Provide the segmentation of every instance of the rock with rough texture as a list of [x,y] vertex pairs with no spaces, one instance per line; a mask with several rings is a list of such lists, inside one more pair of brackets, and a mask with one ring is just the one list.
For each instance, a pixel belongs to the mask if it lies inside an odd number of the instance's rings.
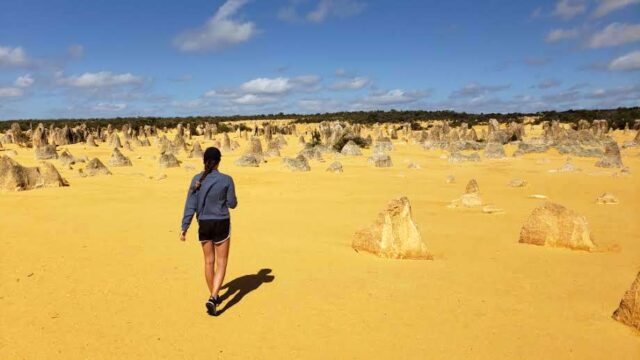
[[618,307],[614,312],[612,316],[615,320],[634,328],[640,331],[640,273],[639,271],[629,290],[626,291]]
[[0,159],[0,190],[7,191],[22,191],[45,187],[57,187],[68,186],[69,184],[59,173],[52,164],[44,162],[39,167],[25,167],[7,156],[2,156]]
[[234,162],[235,166],[246,167],[259,167],[261,160],[253,154],[247,154],[243,155]]
[[326,170],[326,171],[336,173],[342,173],[343,171],[343,167],[341,163],[337,161],[333,161],[335,162],[332,162]]
[[475,193],[479,193],[479,186],[476,180],[475,179],[471,179],[468,183],[465,189],[465,193],[468,194]]
[[389,155],[388,154],[380,153],[374,153],[368,160],[376,167],[392,167],[393,163]]
[[194,142],[192,149],[189,154],[189,157],[192,158],[202,158],[204,154],[200,144],[198,141]]
[[492,142],[487,143],[484,153],[485,158],[497,159],[501,159],[505,157],[506,155],[503,144],[499,142],[494,141]]
[[412,217],[411,208],[408,198],[402,196],[401,198],[390,201],[382,212],[378,216],[373,225],[356,233],[352,245],[353,249],[358,252],[363,251],[371,253],[383,258],[400,259],[433,259],[429,253],[426,245]]
[[563,206],[552,202],[548,202],[535,209],[525,222],[521,230],[519,242],[522,243],[544,246],[561,247],[577,250],[592,250],[596,248],[592,238],[586,218]]
[[76,160],[75,159],[68,150],[64,150],[59,156],[58,159],[63,165],[67,166],[75,164]]
[[56,151],[56,145],[50,144],[49,145],[45,145],[37,148],[35,150],[35,156],[37,160],[41,160],[56,159],[58,158],[58,155]]
[[611,141],[607,143],[606,142],[605,147],[604,154],[600,160],[594,165],[598,167],[611,168],[619,168],[623,166],[621,158],[620,150],[616,142]]
[[173,153],[165,153],[160,156],[159,161],[159,165],[162,167],[166,168],[179,167],[180,163],[177,159]]
[[606,193],[601,194],[596,200],[597,204],[608,205],[612,205],[619,204],[619,200],[613,194],[605,192]]
[[132,163],[130,159],[122,154],[118,148],[114,148],[111,156],[108,162],[109,166],[119,167],[132,166]]
[[509,183],[509,187],[524,187],[527,185],[527,181],[519,178],[514,178],[516,179],[512,179]]
[[93,135],[91,134],[89,134],[86,139],[85,141],[86,145],[92,147],[96,147],[98,146]]
[[461,204],[465,207],[475,207],[480,206],[483,204],[481,199],[478,193],[465,193],[467,194],[463,194],[459,200]]
[[293,171],[301,172],[305,172],[310,171],[310,167],[307,159],[301,154],[294,158],[286,158],[288,157],[283,158],[283,164],[289,169]]
[[94,158],[88,162],[83,173],[89,176],[104,175],[111,175],[111,173],[107,167],[97,158]]
[[341,154],[347,156],[360,156],[363,154],[362,153],[359,147],[354,141],[350,140],[343,146],[341,150]]
[[452,163],[471,162],[478,162],[481,160],[479,154],[475,153],[472,153],[468,155],[463,154],[457,151],[455,151],[450,154],[448,158],[448,161]]

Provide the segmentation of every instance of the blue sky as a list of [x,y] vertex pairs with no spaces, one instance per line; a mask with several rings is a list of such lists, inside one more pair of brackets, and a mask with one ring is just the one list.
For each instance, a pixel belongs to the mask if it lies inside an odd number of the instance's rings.
[[305,113],[381,109],[447,109],[472,112],[522,112],[640,105],[640,0],[461,1],[353,0],[7,0],[0,3],[0,119],[78,117],[225,115],[290,112]]

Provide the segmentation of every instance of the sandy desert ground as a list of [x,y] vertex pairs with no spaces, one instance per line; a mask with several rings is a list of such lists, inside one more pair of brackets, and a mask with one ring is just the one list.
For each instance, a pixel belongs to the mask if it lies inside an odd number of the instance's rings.
[[[113,176],[82,177],[52,160],[71,186],[0,193],[0,359],[204,359],[353,358],[422,359],[426,358],[523,359],[640,359],[640,333],[610,318],[640,269],[640,148],[622,149],[623,161],[631,170],[631,176],[612,176],[620,170],[596,168],[594,158],[573,158],[579,172],[551,173],[566,161],[554,148],[547,153],[474,163],[450,164],[439,150],[424,151],[419,145],[397,143],[392,153],[393,168],[375,168],[362,157],[343,157],[344,174],[325,172],[331,160],[310,162],[311,172],[299,173],[285,169],[277,157],[255,169],[233,166],[247,142],[238,138],[242,148],[224,155],[220,170],[234,176],[240,206],[232,212],[232,243],[227,280],[237,299],[217,317],[207,316],[203,305],[208,295],[202,273],[202,255],[194,223],[184,244],[177,239],[189,179],[201,169],[201,160],[178,156],[183,163],[179,168],[159,169],[156,146],[121,151],[133,161],[133,167],[110,167]],[[414,216],[434,260],[386,260],[351,249],[354,231],[369,224],[390,199],[404,195],[411,200]],[[599,251],[589,252],[518,244],[519,232],[526,217],[544,201],[528,197],[539,193],[587,217]],[[475,177],[484,201],[504,209],[504,214],[486,214],[476,209],[451,209],[446,206],[464,192],[466,182]],[[97,149],[80,144],[65,146],[74,156],[98,157],[106,164],[112,151],[102,142]],[[33,150],[4,145],[18,152],[13,158],[23,165],[36,166]],[[596,197],[608,191],[620,199],[619,205],[597,205]],[[288,145],[281,154],[293,156],[301,149],[296,138],[287,135]],[[526,179],[528,186],[514,189],[506,185],[514,178]],[[636,132],[614,132],[619,143],[632,139]],[[410,160],[420,164],[421,170],[406,167]],[[456,183],[446,183],[447,175],[455,175]],[[508,156],[516,149],[507,145]]]

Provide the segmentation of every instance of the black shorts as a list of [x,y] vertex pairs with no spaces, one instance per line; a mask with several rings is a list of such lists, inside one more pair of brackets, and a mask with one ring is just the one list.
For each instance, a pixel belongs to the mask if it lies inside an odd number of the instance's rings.
[[224,242],[230,238],[230,219],[213,219],[211,220],[199,220],[199,229],[198,231],[199,235],[199,239],[201,242],[206,241],[212,241],[216,244]]

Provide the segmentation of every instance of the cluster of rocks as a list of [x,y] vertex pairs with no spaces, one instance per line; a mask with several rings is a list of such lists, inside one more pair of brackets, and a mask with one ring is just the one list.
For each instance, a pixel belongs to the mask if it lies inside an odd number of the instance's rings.
[[61,187],[70,185],[60,174],[57,170],[54,165],[43,161],[40,166],[34,167],[24,167],[14,160],[5,155],[0,157],[0,190],[7,191],[22,191],[45,187]]

